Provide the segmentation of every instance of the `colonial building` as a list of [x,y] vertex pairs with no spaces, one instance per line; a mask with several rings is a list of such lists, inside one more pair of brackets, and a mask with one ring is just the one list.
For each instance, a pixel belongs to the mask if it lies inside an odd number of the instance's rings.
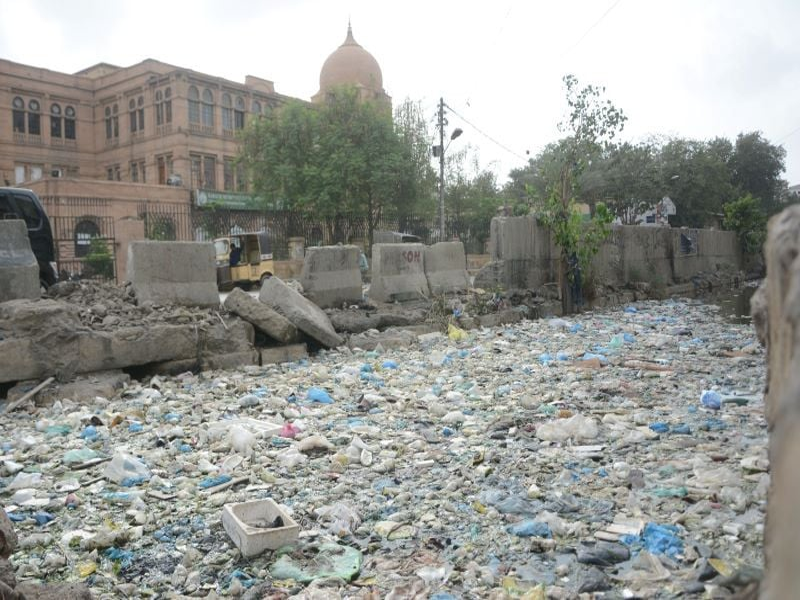
[[[149,59],[127,68],[100,63],[72,75],[0,59],[0,184],[32,188],[43,199],[55,232],[59,268],[67,274],[80,273],[92,238],[104,239],[115,258],[117,279],[123,279],[128,241],[139,239],[208,239],[230,226],[240,229],[265,227],[252,211],[254,201],[248,193],[248,182],[235,162],[239,149],[237,134],[252,119],[290,99],[276,92],[272,81],[249,75],[241,83]],[[313,99],[321,99],[330,87],[343,84],[355,85],[362,97],[391,102],[383,89],[381,70],[375,58],[355,42],[349,25],[346,40],[324,63],[320,76],[320,91]],[[212,223],[201,207],[215,205],[242,212],[220,223]]]

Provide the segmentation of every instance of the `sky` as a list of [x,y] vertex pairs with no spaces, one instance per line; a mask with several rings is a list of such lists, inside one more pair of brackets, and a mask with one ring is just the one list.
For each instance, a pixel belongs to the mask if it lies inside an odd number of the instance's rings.
[[439,97],[456,112],[449,113],[447,133],[460,126],[465,133],[451,144],[451,152],[468,146],[482,168],[494,170],[500,183],[560,134],[556,126],[566,114],[562,76],[573,73],[582,84],[605,86],[605,96],[629,117],[620,139],[636,142],[653,135],[706,139],[718,136],[734,139],[739,132],[758,131],[787,150],[785,179],[800,185],[800,3],[796,0],[493,0],[408,0],[390,3],[382,0],[135,0],[0,0],[0,58],[71,74],[101,61],[125,67],[150,58],[239,82],[249,74],[273,81],[277,92],[307,100],[318,91],[320,67],[345,38],[349,18],[355,39],[379,61],[386,91],[397,105],[407,98],[421,102],[433,126]]

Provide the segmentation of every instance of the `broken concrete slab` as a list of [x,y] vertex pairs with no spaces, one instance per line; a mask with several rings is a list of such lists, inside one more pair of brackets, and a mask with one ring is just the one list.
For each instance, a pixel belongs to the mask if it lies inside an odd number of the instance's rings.
[[326,347],[332,348],[343,344],[343,339],[335,331],[327,315],[315,304],[292,289],[277,277],[273,276],[264,282],[260,291],[259,300],[284,316],[299,329]]
[[280,342],[291,343],[298,341],[298,330],[289,320],[272,308],[238,288],[234,288],[226,298],[224,306],[228,311],[237,315],[270,337]]
[[274,364],[279,364],[289,362],[295,362],[309,357],[306,344],[293,344],[291,345],[269,348],[260,348],[261,365]]
[[359,303],[362,298],[362,281],[359,265],[360,249],[356,246],[328,246],[307,248],[300,280],[305,295],[316,304],[323,308],[340,308],[344,304],[350,305]]
[[36,258],[32,251],[25,220],[0,220],[0,303],[16,299],[34,299],[40,297],[39,270]]
[[255,350],[234,352],[224,354],[214,354],[204,355],[200,360],[200,368],[203,370],[227,370],[254,365],[259,365],[259,353]]
[[417,336],[414,332],[402,329],[388,329],[381,332],[376,330],[372,330],[359,334],[351,336],[348,341],[348,346],[352,349],[357,348],[368,351],[373,350],[379,346],[385,349],[390,349],[407,348],[414,344],[417,340]]
[[176,304],[206,307],[214,307],[219,305],[219,297],[216,281],[215,250],[212,242],[173,242],[137,241],[131,243],[128,250],[127,276],[140,303],[151,302],[158,304]]

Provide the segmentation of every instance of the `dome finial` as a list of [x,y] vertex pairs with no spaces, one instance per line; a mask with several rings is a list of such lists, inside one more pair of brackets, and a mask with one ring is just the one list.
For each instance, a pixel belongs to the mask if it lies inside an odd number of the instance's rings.
[[346,39],[343,45],[358,45],[353,36],[350,18],[348,18],[348,26]]

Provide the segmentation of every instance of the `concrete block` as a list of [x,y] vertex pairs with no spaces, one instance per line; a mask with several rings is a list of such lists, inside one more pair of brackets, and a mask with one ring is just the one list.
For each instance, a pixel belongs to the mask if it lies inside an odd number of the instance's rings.
[[340,308],[344,302],[349,305],[359,303],[362,298],[362,282],[359,264],[360,250],[355,246],[325,246],[307,248],[300,280],[305,296],[322,308]]
[[216,281],[215,253],[213,243],[195,242],[171,242],[135,241],[130,244],[128,251],[127,275],[140,302],[150,301],[157,304],[175,304],[214,307],[219,305],[219,298]]
[[430,295],[424,266],[425,254],[425,246],[421,244],[374,244],[372,250],[372,281],[369,293],[370,299],[379,302],[407,301],[421,299]]
[[306,344],[294,344],[290,345],[271,348],[260,348],[261,365],[274,364],[279,364],[289,362],[294,362],[308,357],[307,347]]
[[417,335],[413,332],[401,329],[389,329],[382,332],[373,330],[351,336],[349,340],[348,344],[351,349],[360,349],[370,351],[376,349],[379,345],[384,349],[396,349],[407,348],[413,345],[417,340]]
[[[274,550],[293,543],[298,539],[300,527],[295,521],[270,498],[239,503],[227,504],[223,506],[222,517],[222,523],[225,530],[245,558],[255,557],[267,550]],[[281,525],[273,526],[279,517]]]
[[431,294],[441,294],[461,292],[466,291],[469,287],[469,278],[466,267],[466,254],[462,242],[441,242],[425,247],[424,270]]
[[228,311],[237,315],[267,335],[276,340],[285,343],[290,343],[298,340],[298,330],[290,321],[269,306],[261,302],[239,288],[234,288],[227,297],[223,305]]
[[31,249],[25,222],[21,220],[1,220],[0,225],[0,303],[16,299],[35,299],[40,297],[39,270],[37,261]]
[[259,353],[255,350],[247,351],[235,352],[224,354],[212,354],[202,356],[200,360],[200,366],[202,370],[231,370],[246,366],[259,365]]
[[277,277],[273,276],[264,282],[260,291],[259,300],[284,316],[300,330],[326,347],[332,348],[343,344],[343,339],[336,332],[326,314],[315,304],[288,286]]

